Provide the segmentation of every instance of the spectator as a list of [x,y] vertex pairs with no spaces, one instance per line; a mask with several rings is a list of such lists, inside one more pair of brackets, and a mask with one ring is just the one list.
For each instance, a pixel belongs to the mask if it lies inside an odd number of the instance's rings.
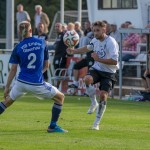
[[[125,22],[121,24],[121,28],[125,28],[126,29],[131,26],[132,26],[132,23],[128,21]],[[123,41],[128,35],[128,33],[123,33],[122,36]],[[130,25],[130,26],[129,27],[129,25]]]
[[[79,76],[79,70],[85,67],[89,67],[88,68],[92,66],[93,62],[92,63],[91,52],[89,52],[84,55],[85,57],[74,65],[73,72],[74,81],[73,82],[71,85],[68,86],[71,88],[76,88],[76,89],[78,88]],[[94,36],[92,30],[88,29],[88,31],[86,28],[86,36],[81,37],[80,41],[79,48],[88,45]]]
[[150,92],[150,73],[149,69],[147,70],[145,70],[144,75],[142,77],[142,81],[146,92]]
[[[54,68],[55,70],[59,68],[64,68],[66,67],[66,63],[67,57],[66,59],[67,53],[66,51],[67,47],[64,43],[63,40],[64,33],[62,29],[62,24],[58,22],[58,23],[55,24],[55,28],[57,33],[57,37],[55,42],[54,45],[55,53],[53,62],[54,66]],[[54,86],[59,87],[60,83],[59,81],[54,84],[56,85]],[[60,74],[58,73],[60,72],[56,72],[56,75]]]
[[150,51],[148,51],[148,66],[144,73],[142,77],[142,81],[145,89],[145,91],[150,93]]
[[35,26],[35,30],[34,33],[37,34],[37,31],[38,25],[40,22],[44,24],[44,33],[48,34],[49,31],[48,28],[50,24],[50,21],[47,14],[42,11],[42,6],[40,5],[36,5],[35,8],[36,14],[35,12],[34,21],[35,25],[33,26]]
[[62,24],[62,29],[64,33],[67,31],[67,24],[65,23]]
[[[128,61],[129,59],[133,59],[138,55],[135,53],[136,49],[137,43],[140,43],[141,41],[141,39],[139,35],[135,33],[130,33],[122,42],[122,61]],[[133,29],[134,27],[135,26],[130,25],[127,27]]]
[[79,47],[82,47],[88,45],[91,40],[94,36],[92,29],[92,26],[89,21],[87,22],[85,22],[85,26],[88,26],[90,23],[91,27],[89,28],[90,27],[86,28],[85,27],[84,36],[81,37],[79,43]]
[[84,34],[86,37],[87,33],[88,33],[92,31],[91,29],[91,25],[90,21],[86,21],[84,24]]
[[22,4],[18,4],[17,7],[17,11],[19,12],[16,13],[17,27],[17,33],[19,41],[23,40],[22,39],[22,38],[18,32],[19,23],[23,21],[27,21],[30,22],[31,20],[29,15],[27,11],[24,11],[24,8]]
[[[77,21],[73,24],[75,24],[75,31],[78,33],[79,37],[79,42],[80,40],[84,35],[83,30],[81,28],[81,23]],[[79,43],[74,47],[77,48],[79,47]]]
[[111,28],[110,37],[111,35],[114,39],[115,37],[115,41],[116,40],[118,44],[120,44],[121,38],[119,31],[117,29],[117,25],[115,24],[111,24]]
[[70,22],[69,24],[68,22],[67,29],[69,31],[76,29],[75,28],[75,27],[74,23]]
[[[33,37],[34,37],[45,40],[47,46],[48,42],[48,38],[47,34],[44,33],[44,24],[43,23],[39,23],[38,28],[37,32],[38,30],[38,34],[37,35],[33,35]],[[48,79],[48,74],[47,70],[43,73],[44,79],[47,83]]]
[[84,35],[83,30],[81,28],[81,23],[77,21],[73,24],[75,24],[75,30],[78,34],[80,38]]

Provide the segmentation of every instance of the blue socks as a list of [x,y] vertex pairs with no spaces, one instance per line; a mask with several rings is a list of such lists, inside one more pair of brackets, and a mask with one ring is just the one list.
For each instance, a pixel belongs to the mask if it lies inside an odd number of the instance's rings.
[[5,111],[6,107],[1,101],[0,103],[0,114],[1,114]]
[[52,129],[54,129],[57,124],[56,124],[60,115],[62,109],[62,105],[54,103],[53,107],[52,108],[52,115],[51,122],[49,127]]

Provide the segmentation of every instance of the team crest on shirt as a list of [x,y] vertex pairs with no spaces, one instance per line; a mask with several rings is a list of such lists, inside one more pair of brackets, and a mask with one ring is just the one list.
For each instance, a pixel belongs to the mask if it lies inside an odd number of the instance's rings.
[[103,47],[100,47],[100,49],[97,53],[100,58],[104,58],[106,55],[106,53]]

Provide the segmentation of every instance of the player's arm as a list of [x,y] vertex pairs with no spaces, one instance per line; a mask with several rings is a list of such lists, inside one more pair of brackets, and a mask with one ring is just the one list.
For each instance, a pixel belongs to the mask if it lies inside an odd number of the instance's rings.
[[12,82],[12,81],[16,75],[17,69],[17,64],[12,64],[8,77],[7,82],[5,88],[4,95],[5,99],[7,97],[9,93],[9,89]]
[[67,53],[71,55],[76,54],[83,54],[88,52],[92,50],[90,50],[86,47],[88,46],[86,46],[79,48],[75,49],[71,48],[67,48]]
[[97,61],[101,63],[103,63],[109,65],[117,65],[117,60],[111,59],[113,58],[107,59],[105,59],[99,58],[97,53],[92,53],[91,55],[95,61]]
[[42,73],[44,73],[49,67],[49,62],[50,61],[46,60],[45,59],[43,68]]
[[44,73],[49,67],[49,56],[47,47],[45,47],[44,52],[44,61],[42,73]]

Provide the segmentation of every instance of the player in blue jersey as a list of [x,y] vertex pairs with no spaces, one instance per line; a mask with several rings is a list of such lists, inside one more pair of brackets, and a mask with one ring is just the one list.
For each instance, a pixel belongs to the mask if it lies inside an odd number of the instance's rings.
[[[46,49],[45,41],[41,39],[39,39],[32,37],[32,33],[31,24],[28,22],[24,21],[19,24],[19,32],[22,37],[23,40],[15,47],[12,53],[9,61],[12,65],[10,70],[4,92],[4,99],[0,104],[0,115],[4,112],[6,108],[13,104],[16,100],[24,94],[28,93],[29,92],[38,97],[45,99],[53,99],[54,103],[52,109],[52,117],[50,123],[48,127],[47,132],[68,132],[57,125],[57,124],[64,100],[64,94],[62,93],[56,88],[50,84],[46,82],[44,82],[43,76],[43,72],[47,69],[49,65],[49,60],[48,62],[49,57],[47,47]],[[20,67],[20,71],[16,81],[10,92],[9,92],[12,81],[16,75],[18,64]]]

